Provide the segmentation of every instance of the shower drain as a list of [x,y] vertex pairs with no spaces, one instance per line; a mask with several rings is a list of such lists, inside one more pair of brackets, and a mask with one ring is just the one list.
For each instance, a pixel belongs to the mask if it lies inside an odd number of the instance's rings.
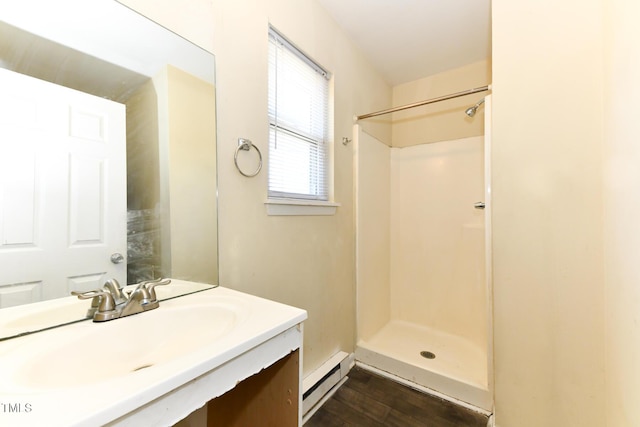
[[420,354],[423,357],[429,359],[435,359],[436,355],[434,353],[427,351],[421,351]]

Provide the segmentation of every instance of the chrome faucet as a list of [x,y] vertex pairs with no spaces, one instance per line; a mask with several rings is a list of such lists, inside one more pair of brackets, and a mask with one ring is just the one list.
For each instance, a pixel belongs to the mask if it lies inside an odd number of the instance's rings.
[[109,293],[113,296],[114,302],[117,306],[125,302],[126,302],[127,298],[124,293],[122,288],[120,287],[119,282],[115,279],[108,279],[103,286],[103,289],[109,290]]
[[85,292],[80,292],[74,291],[70,293],[80,299],[92,299],[92,304],[87,313],[88,317],[93,317],[93,322],[103,322],[123,317],[158,308],[159,304],[155,290],[156,286],[167,285],[171,283],[171,279],[160,279],[149,281],[144,281],[136,285],[135,289],[131,292],[125,293],[116,279],[111,279],[106,281],[101,289]]

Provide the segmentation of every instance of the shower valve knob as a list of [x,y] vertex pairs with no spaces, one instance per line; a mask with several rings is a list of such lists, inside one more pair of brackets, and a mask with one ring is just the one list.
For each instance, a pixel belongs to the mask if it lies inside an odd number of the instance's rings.
[[477,202],[474,204],[474,208],[477,209],[485,209],[485,203],[483,202]]

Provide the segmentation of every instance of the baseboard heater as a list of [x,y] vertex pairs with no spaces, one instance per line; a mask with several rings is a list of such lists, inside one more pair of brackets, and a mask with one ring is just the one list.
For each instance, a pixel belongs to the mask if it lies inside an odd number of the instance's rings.
[[339,385],[346,380],[346,375],[354,364],[354,356],[344,352],[339,352],[331,358],[320,367],[303,379],[303,422],[310,418],[322,404],[327,399],[336,391]]

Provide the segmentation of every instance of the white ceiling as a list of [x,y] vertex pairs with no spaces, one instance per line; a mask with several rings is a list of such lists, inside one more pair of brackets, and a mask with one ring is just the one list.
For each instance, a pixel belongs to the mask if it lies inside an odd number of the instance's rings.
[[394,86],[485,59],[490,58],[490,0],[318,0],[329,12],[369,59],[375,68],[384,76],[388,83]]

